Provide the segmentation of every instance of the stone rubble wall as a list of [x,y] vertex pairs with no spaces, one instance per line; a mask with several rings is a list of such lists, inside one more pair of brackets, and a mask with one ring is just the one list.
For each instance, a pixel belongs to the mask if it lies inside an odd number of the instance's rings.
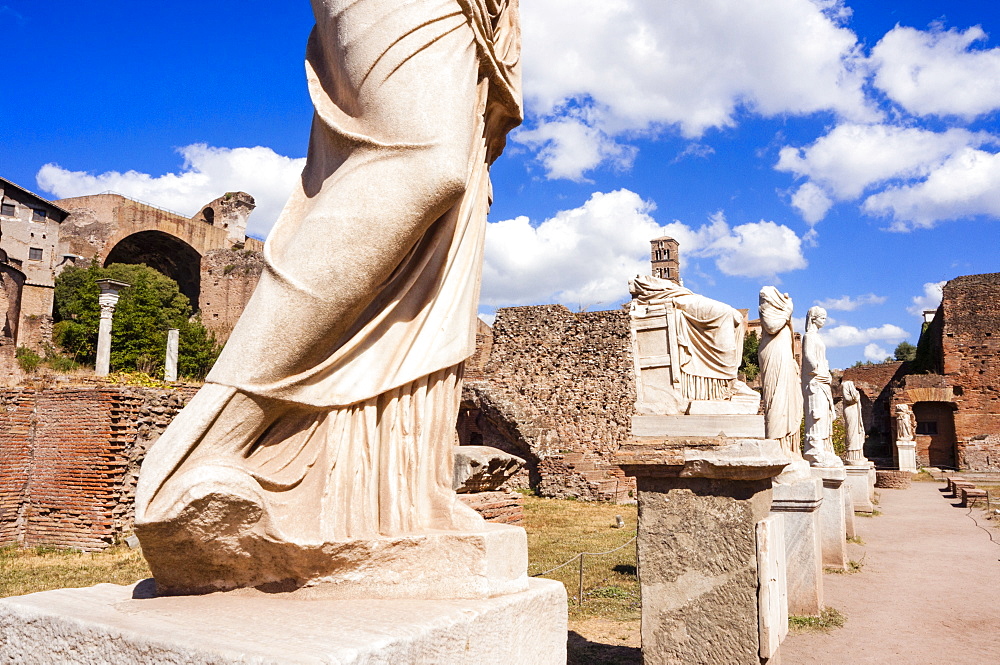
[[236,250],[228,249],[210,250],[201,260],[201,284],[200,301],[202,321],[206,328],[214,334],[218,342],[223,343],[227,340],[257,285],[264,266],[264,258],[260,252],[247,249]]
[[460,500],[478,512],[489,522],[509,524],[519,526],[523,525],[523,495],[510,491],[499,490],[464,494],[458,495]]
[[467,380],[459,426],[460,443],[492,446],[528,460],[528,469],[519,477],[544,496],[628,500],[635,483],[609,461],[628,434],[635,401],[634,377],[628,314],[625,310],[574,313],[560,305],[500,308],[492,329],[491,348],[482,379]]

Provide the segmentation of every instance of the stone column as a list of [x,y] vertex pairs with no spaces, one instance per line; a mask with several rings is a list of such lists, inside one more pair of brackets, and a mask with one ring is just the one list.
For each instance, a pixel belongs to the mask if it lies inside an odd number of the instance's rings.
[[[775,540],[781,541],[781,522],[769,517],[771,505],[771,480],[789,463],[776,441],[756,439],[733,440],[719,437],[637,439],[624,444],[616,461],[637,480],[639,514],[637,549],[642,602],[642,644],[644,665],[687,663],[725,663],[729,665],[757,665],[777,657],[777,645],[787,630],[787,608],[784,589],[783,548],[773,551]],[[771,571],[759,572],[758,555],[762,561],[781,561]]]
[[789,614],[805,616],[819,616],[823,608],[823,569],[820,515],[819,511],[823,500],[822,480],[813,478],[789,484],[774,484],[771,513],[783,515],[784,522]]
[[166,352],[164,378],[165,382],[173,382],[177,381],[177,372],[179,341],[179,329],[168,329]]
[[813,477],[821,480],[823,487],[823,501],[820,507],[820,522],[823,565],[828,567],[845,568],[847,559],[846,548],[846,526],[845,503],[843,493],[846,473],[843,467],[811,467]]
[[96,281],[101,290],[99,298],[100,310],[99,332],[98,337],[96,368],[95,375],[100,376],[107,376],[110,368],[111,335],[113,314],[119,298],[119,291],[131,285],[127,283],[109,279],[104,279]]

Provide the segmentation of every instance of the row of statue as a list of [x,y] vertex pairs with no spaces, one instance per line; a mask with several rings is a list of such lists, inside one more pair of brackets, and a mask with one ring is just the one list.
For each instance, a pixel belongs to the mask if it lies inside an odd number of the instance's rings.
[[[806,331],[803,337],[801,371],[794,357],[794,337],[792,329],[793,301],[787,293],[782,294],[774,286],[766,286],[760,292],[759,298],[762,333],[759,349],[759,363],[765,418],[765,437],[779,441],[789,455],[805,459],[812,467],[842,467],[843,463],[832,447],[833,423],[836,416],[832,390],[832,377],[826,355],[826,346],[818,331],[826,324],[827,313],[821,306],[810,307],[806,317]],[[844,381],[842,385],[847,456],[848,464],[859,465],[868,463],[863,454],[865,434],[862,420],[859,394],[852,381]],[[805,440],[800,454],[800,423],[804,412]]]

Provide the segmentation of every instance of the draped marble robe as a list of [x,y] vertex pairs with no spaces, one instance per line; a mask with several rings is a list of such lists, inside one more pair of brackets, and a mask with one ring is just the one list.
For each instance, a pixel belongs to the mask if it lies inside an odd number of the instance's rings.
[[864,456],[863,451],[865,436],[859,392],[853,381],[848,380],[842,382],[843,406],[846,447],[847,451],[846,458],[847,463],[851,465],[859,465],[866,464],[868,460]]
[[801,459],[800,440],[800,429],[803,411],[803,401],[799,365],[794,356],[794,334],[792,326],[793,300],[786,294],[782,294],[774,286],[765,286],[759,293],[759,310],[762,333],[758,354],[765,420],[765,437],[778,440],[784,450],[793,457]]
[[835,413],[832,392],[832,377],[826,355],[826,346],[818,331],[826,323],[826,310],[818,306],[808,309],[806,320],[806,331],[803,337],[802,366],[801,376],[805,419],[805,437],[803,457],[814,467],[832,468],[843,466],[842,460],[834,452],[832,440],[832,426]]
[[[136,496],[136,530],[159,585],[202,590],[289,580],[308,584],[308,571],[328,564],[322,549],[331,542],[483,527],[482,519],[458,500],[451,488],[452,450],[464,360],[473,353],[486,217],[491,197],[489,165],[503,152],[506,134],[522,120],[519,60],[520,39],[516,0],[312,0],[317,24],[308,42],[306,70],[315,111],[307,162],[302,177],[269,237],[264,250],[266,265],[258,286],[205,385],[151,449],[143,465]],[[250,559],[259,563],[252,572],[233,573]]]
[[678,314],[675,320],[677,325],[676,335],[680,356],[677,365],[681,374],[681,393],[688,400],[723,400],[732,396],[735,390],[734,385],[741,362],[745,328],[742,314],[727,304],[699,295],[670,280],[649,276],[636,276],[630,283],[630,291],[638,302],[645,305],[662,305],[671,302]]

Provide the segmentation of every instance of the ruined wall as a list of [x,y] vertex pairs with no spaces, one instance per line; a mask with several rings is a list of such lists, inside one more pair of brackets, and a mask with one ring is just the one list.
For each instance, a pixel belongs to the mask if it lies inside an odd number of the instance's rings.
[[0,386],[12,385],[19,380],[21,374],[15,357],[20,320],[20,310],[22,290],[25,279],[24,274],[10,265],[0,262]]
[[[960,443],[978,435],[1000,433],[1000,273],[958,277],[948,282],[943,288],[943,336],[941,341],[944,373],[953,389],[956,407],[955,420],[956,435]],[[1000,447],[993,453],[1000,457]]]
[[103,549],[131,530],[135,483],[139,466],[150,441],[154,441],[195,390],[189,387],[174,391],[102,385],[54,388],[30,386],[0,391],[0,544],[43,545],[78,548],[86,551]]
[[238,250],[223,249],[210,251],[201,260],[201,308],[203,324],[214,334],[220,343],[224,343],[228,338],[236,322],[242,313],[259,280],[264,264],[263,254],[248,249]]
[[544,495],[602,499],[624,499],[635,486],[609,459],[629,433],[635,398],[628,314],[622,310],[574,313],[559,304],[499,309],[492,330],[492,346],[483,379],[467,381],[462,419],[459,424],[460,441],[496,447],[529,460],[529,483]]
[[866,435],[864,453],[867,458],[879,464],[891,465],[893,457],[894,425],[890,416],[893,382],[899,380],[906,372],[903,362],[886,362],[869,365],[860,365],[843,370],[842,381],[852,380],[859,392],[862,414]]

